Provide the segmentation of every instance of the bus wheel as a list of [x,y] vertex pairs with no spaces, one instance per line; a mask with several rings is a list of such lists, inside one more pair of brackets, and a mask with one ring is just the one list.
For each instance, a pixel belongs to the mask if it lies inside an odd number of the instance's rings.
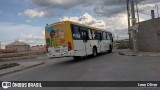
[[97,55],[97,48],[95,46],[93,49],[93,56],[96,57]]
[[73,56],[74,59],[77,60],[81,59],[81,57],[79,56]]
[[108,53],[112,53],[112,46],[110,44],[109,48]]

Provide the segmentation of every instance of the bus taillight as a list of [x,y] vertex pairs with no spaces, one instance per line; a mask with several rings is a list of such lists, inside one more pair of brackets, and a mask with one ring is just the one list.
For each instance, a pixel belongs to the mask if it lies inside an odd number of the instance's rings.
[[72,48],[71,44],[72,43],[68,42],[68,50],[69,52]]

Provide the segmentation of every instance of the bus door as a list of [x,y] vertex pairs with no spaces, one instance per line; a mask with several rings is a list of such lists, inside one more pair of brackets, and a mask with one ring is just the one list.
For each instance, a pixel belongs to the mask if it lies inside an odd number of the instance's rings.
[[97,33],[98,37],[98,42],[99,46],[98,44],[99,48],[99,52],[103,51],[103,45],[102,36],[101,32],[99,32]]
[[73,42],[74,46],[75,56],[82,56],[86,55],[84,51],[85,46],[84,45],[83,41],[81,37],[80,27],[76,25],[70,25],[72,26],[72,30]]
[[106,47],[106,39],[104,33],[105,35],[105,32],[101,32],[101,37],[100,35],[101,40],[100,38],[101,42],[100,45],[101,43],[101,51],[104,52],[107,50]]
[[107,50],[109,50],[109,45],[110,47],[111,42],[110,38],[109,33],[106,33],[106,35],[107,41],[106,39],[107,45]]
[[106,32],[102,32],[102,39],[103,37],[102,43],[103,41],[102,51],[107,51],[108,49],[108,44],[106,34]]
[[84,45],[84,51],[86,55],[90,54],[90,46],[89,35],[88,30],[81,30],[81,33]]

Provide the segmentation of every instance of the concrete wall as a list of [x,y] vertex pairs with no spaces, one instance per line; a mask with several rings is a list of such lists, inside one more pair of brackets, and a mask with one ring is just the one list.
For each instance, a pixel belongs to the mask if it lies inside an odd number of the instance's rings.
[[6,46],[6,49],[16,49],[17,52],[25,52],[30,50],[30,46],[28,45],[14,45],[12,46]]
[[142,22],[139,23],[139,30],[137,35],[138,41],[138,47],[139,51],[145,51],[158,52],[156,51],[160,52],[160,34],[157,33],[160,32],[160,18],[156,18],[154,19],[153,19]]
[[46,49],[46,46],[44,45],[36,45],[38,46],[33,46],[31,47],[31,51],[44,51],[45,53]]

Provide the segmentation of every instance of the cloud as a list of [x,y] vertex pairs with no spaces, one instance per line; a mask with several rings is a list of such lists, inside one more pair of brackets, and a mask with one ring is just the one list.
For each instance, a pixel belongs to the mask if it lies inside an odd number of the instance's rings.
[[6,23],[1,23],[0,21],[0,31],[1,35],[0,36],[0,40],[3,44],[4,47],[5,45],[15,41],[17,39],[18,39],[25,42],[26,43],[31,44],[29,45],[45,44],[45,41],[43,33],[45,29],[44,27],[40,26],[35,26],[26,24],[22,24]]
[[[82,6],[79,8],[83,8],[87,6],[90,6],[96,14],[103,16],[107,16],[110,17],[110,16],[125,12],[126,12],[126,0],[25,0],[27,1],[34,4],[35,5],[39,6],[39,7],[44,9],[45,7],[45,11],[46,10],[50,9],[49,10],[61,9],[65,10],[63,9],[69,9],[74,8],[78,6]],[[140,8],[140,10],[146,10],[147,6],[141,5],[142,4],[148,4],[149,6],[153,6],[155,4],[160,3],[160,1],[158,0],[135,0],[133,1],[137,2],[140,7],[143,7],[142,9]]]
[[39,20],[33,19],[28,19],[24,22],[31,23],[38,21]]
[[104,16],[108,16],[108,17],[122,12],[126,10],[126,4],[125,0],[97,0],[96,4],[95,2],[94,5],[94,12],[99,15]]
[[56,9],[54,8],[63,9],[69,9],[79,5],[85,4],[86,2],[86,0],[27,0],[27,1],[32,3],[41,7],[46,7],[52,9],[50,8]]
[[45,37],[42,35],[26,34],[21,34],[19,38],[19,41],[25,42],[31,45],[31,46],[40,45],[44,45],[45,43]]
[[107,29],[109,30],[116,36],[115,39],[117,39],[117,35],[118,35],[118,39],[124,39],[128,38],[128,34],[126,33],[128,33],[128,29],[126,28],[128,28],[127,24],[128,26],[127,15],[124,13],[120,13],[122,14],[118,14],[117,16],[112,16],[108,18],[105,18],[104,21],[107,25]]
[[34,4],[35,5],[39,6],[39,7],[44,9],[45,8],[47,9],[45,10],[52,9],[52,10],[59,9],[69,9],[74,8],[78,6],[83,6],[79,8],[83,8],[89,6],[95,9],[94,10],[94,11],[96,14],[107,15],[109,16],[110,15],[121,12],[127,9],[125,9],[126,4],[125,0],[25,0],[27,1]]
[[25,21],[28,23],[34,22],[32,21],[34,20],[29,20],[31,19]]
[[[142,1],[142,2],[138,4],[139,13],[140,12],[149,11],[150,12],[150,10],[156,10],[157,9],[156,6],[157,4],[159,6],[160,5],[160,1],[154,1],[156,2],[149,1],[151,2],[147,1]],[[149,13],[149,14],[150,14],[151,13]]]
[[[126,0],[96,0],[98,1],[94,3],[94,12],[99,15],[104,16],[108,16],[108,17],[119,14],[125,12],[126,12]],[[148,6],[153,8],[155,5],[156,4],[160,3],[160,1],[158,0],[133,0],[138,3],[139,9],[141,11],[145,11],[148,7]]]
[[106,6],[108,7],[103,6],[105,7],[97,6],[94,8],[94,12],[99,15],[102,16],[108,16],[109,17],[120,13],[124,11],[125,7],[126,6]]
[[[112,16],[108,18],[106,18],[104,22],[107,24],[107,29],[111,31],[112,33],[117,34],[119,35],[120,39],[123,39],[128,38],[128,22],[126,13],[122,13],[118,14],[116,16]],[[140,17],[140,21],[144,21],[144,19]]]
[[62,21],[68,20],[76,22],[87,25],[99,28],[104,29],[106,29],[106,25],[104,21],[102,20],[98,20],[94,18],[94,17],[87,13],[83,14],[82,16],[76,17],[77,16],[73,17],[68,17],[66,16],[60,19]]
[[112,17],[106,18],[105,21],[107,24],[109,30],[115,31],[120,30],[127,29],[128,22],[127,21],[127,15],[125,14],[119,14],[122,16],[118,17],[119,16],[115,17],[114,16]]
[[54,16],[53,13],[52,13],[41,11],[35,9],[31,10],[33,9],[28,9],[26,10],[22,13],[18,13],[18,15],[22,15],[32,18],[50,18]]

